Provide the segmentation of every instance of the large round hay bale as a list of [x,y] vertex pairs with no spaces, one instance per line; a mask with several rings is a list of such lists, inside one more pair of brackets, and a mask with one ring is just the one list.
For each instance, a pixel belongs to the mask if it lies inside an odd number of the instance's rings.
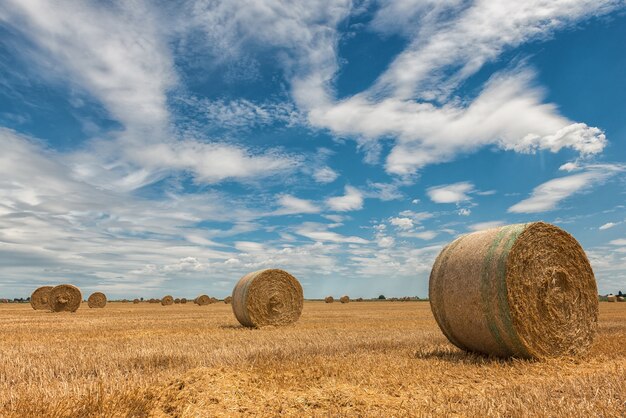
[[592,269],[583,249],[571,235],[556,226],[541,222],[511,225],[472,233],[458,238],[443,249],[435,261],[430,277],[429,290],[430,305],[437,323],[450,342],[462,349],[502,357],[541,358],[574,354],[584,351],[591,343],[596,333],[598,314],[598,303],[596,283]]
[[341,304],[349,303],[350,301],[350,299],[348,295],[345,295],[343,296],[339,299]]
[[199,295],[193,302],[200,306],[203,306],[211,304],[211,298],[207,295]]
[[104,308],[107,302],[107,299],[105,294],[101,292],[94,292],[89,296],[88,300],[88,304],[89,308]]
[[232,300],[232,296],[228,296],[224,299],[224,303],[227,304],[231,304]]
[[303,290],[297,279],[286,271],[278,269],[267,269],[249,273],[242,277],[234,288],[232,296],[232,305],[235,316],[242,325],[250,327],[259,327],[269,325],[286,325],[297,321],[301,314],[303,307]]
[[36,289],[32,294],[30,300],[31,307],[35,310],[50,310],[49,301],[49,297],[50,291],[54,288],[51,286],[43,286]]
[[169,306],[173,304],[174,302],[174,298],[170,295],[165,295],[161,300],[161,305],[164,306]]
[[609,294],[608,296],[607,294],[607,301],[610,302],[615,302],[617,301],[617,297],[613,294]]
[[181,298],[180,301],[181,304],[185,304],[187,303],[187,299],[185,298]]
[[79,307],[82,301],[82,296],[80,290],[75,286],[68,284],[62,284],[51,289],[49,296],[49,307],[51,311],[56,312],[68,311],[69,312],[75,312]]
[[334,300],[333,296],[328,296],[324,299],[325,303],[333,303],[334,301]]

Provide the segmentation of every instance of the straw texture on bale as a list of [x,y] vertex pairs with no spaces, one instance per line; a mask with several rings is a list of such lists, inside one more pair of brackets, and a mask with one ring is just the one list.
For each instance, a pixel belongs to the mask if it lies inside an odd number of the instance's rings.
[[232,301],[232,296],[229,296],[225,298],[224,301],[225,304],[230,304]]
[[107,302],[107,299],[105,294],[101,292],[94,292],[89,296],[88,300],[88,304],[89,308],[104,308]]
[[163,306],[168,306],[173,304],[174,302],[174,298],[170,295],[165,295],[161,300],[162,307]]
[[472,233],[458,238],[443,249],[436,259],[430,276],[429,289],[430,305],[437,323],[450,342],[462,349],[501,357],[540,358],[577,354],[586,350],[595,336],[598,316],[598,301],[595,277],[584,250],[572,236],[556,226],[541,222],[511,225]]
[[50,291],[54,288],[51,286],[43,286],[36,289],[32,294],[30,300],[31,305],[34,310],[50,310],[49,301],[49,297]]
[[340,298],[340,302],[343,304],[351,302],[350,301],[350,300],[349,296],[345,295]]
[[334,298],[332,296],[328,296],[324,299],[325,303],[332,303],[334,302]]
[[290,324],[298,320],[303,308],[303,290],[297,279],[286,271],[278,269],[267,269],[249,273],[242,277],[234,288],[232,296],[232,305],[235,316],[242,325],[249,327],[260,327],[268,325],[280,326]]
[[75,286],[69,284],[57,285],[50,291],[49,298],[49,307],[51,311],[56,312],[68,311],[69,312],[75,312],[79,307],[82,301],[82,295],[79,289]]
[[197,297],[194,302],[195,303],[200,306],[203,306],[211,304],[211,298],[207,295],[201,295]]
[[613,294],[609,294],[608,296],[607,294],[607,301],[610,302],[615,302],[617,301],[617,297],[614,295]]

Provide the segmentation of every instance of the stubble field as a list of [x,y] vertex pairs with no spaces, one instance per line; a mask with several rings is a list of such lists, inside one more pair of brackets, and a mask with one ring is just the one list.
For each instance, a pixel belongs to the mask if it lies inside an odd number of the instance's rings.
[[236,322],[229,305],[219,303],[207,306],[109,303],[104,309],[89,309],[85,304],[75,313],[54,314],[32,310],[28,305],[0,304],[0,417],[50,416],[55,417],[101,416],[106,417],[317,416],[541,416],[561,417],[582,416],[624,416],[626,412],[626,303],[600,303],[600,331],[590,352],[583,357],[544,361],[502,360],[464,353],[447,342],[434,321],[427,302],[366,302],[349,304],[306,302],[300,322],[285,328],[245,329]]

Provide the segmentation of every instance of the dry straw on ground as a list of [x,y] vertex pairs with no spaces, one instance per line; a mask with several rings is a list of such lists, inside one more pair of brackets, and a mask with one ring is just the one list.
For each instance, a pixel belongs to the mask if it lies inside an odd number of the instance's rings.
[[286,325],[297,321],[301,314],[303,306],[303,290],[297,279],[286,271],[278,269],[267,269],[249,273],[241,278],[234,288],[232,296],[232,305],[235,316],[242,325],[249,327],[259,327],[269,325]]
[[168,306],[173,305],[174,302],[174,298],[170,295],[165,295],[161,300],[161,305],[164,306]]
[[332,303],[334,302],[334,298],[332,296],[328,296],[324,299],[325,303]]
[[349,296],[345,295],[340,298],[340,302],[343,304],[351,302],[350,301],[350,300]]
[[103,308],[106,306],[107,300],[106,296],[104,293],[100,292],[94,292],[89,296],[88,300],[88,304],[89,308]]
[[55,286],[50,292],[49,297],[49,307],[51,311],[56,312],[68,311],[69,312],[75,312],[79,307],[82,301],[82,296],[80,290],[75,286],[68,284]]
[[224,301],[225,304],[231,304],[232,300],[232,298],[233,297],[229,296],[225,298]]
[[50,310],[49,301],[49,294],[53,287],[51,286],[43,286],[38,288],[33,292],[31,296],[30,303],[33,309],[38,310]]
[[199,295],[194,301],[194,303],[200,306],[203,306],[211,304],[211,298],[207,295]]
[[553,225],[539,222],[513,225],[477,232],[460,237],[444,248],[437,258],[430,276],[430,303],[434,316],[447,338],[459,348],[504,357],[541,358],[577,354],[588,348],[596,333],[598,313],[598,300],[595,278],[588,260],[580,244],[568,233]]

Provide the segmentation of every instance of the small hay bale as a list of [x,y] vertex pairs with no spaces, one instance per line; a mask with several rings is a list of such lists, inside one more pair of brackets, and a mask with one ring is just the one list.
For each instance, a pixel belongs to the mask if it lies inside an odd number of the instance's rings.
[[233,289],[232,302],[233,311],[238,321],[243,325],[249,327],[259,327],[269,325],[279,326],[294,323],[299,319],[303,308],[303,290],[297,279],[286,271],[278,269],[267,269],[249,273],[242,277]]
[[348,295],[345,295],[340,298],[340,303],[345,304],[350,302],[350,299]]
[[461,349],[501,357],[542,358],[581,353],[589,347],[596,333],[598,316],[598,302],[596,282],[591,266],[580,244],[569,234],[556,226],[541,222],[505,226],[472,233],[458,238],[443,249],[436,259],[430,276],[429,289],[430,305],[437,323],[449,341]]
[[180,304],[181,301],[180,298],[175,298],[174,301],[175,304]]
[[79,307],[82,301],[82,296],[78,287],[68,284],[62,284],[51,289],[49,296],[49,307],[52,312],[63,312],[61,311],[75,312]]
[[195,303],[200,306],[203,306],[211,304],[211,298],[207,295],[201,295],[197,297],[194,302]]
[[170,295],[166,295],[160,301],[162,306],[169,306],[173,304],[174,302],[174,298]]
[[186,304],[188,302],[186,298],[181,298],[180,301],[181,304]]
[[325,303],[333,303],[334,301],[334,300],[333,296],[328,296],[324,299]]
[[609,294],[608,296],[607,294],[607,301],[610,302],[615,302],[617,301],[617,297],[613,294]]
[[140,302],[140,300],[138,299],[134,299],[133,302],[133,304],[139,304]]
[[54,288],[51,286],[43,286],[36,289],[32,294],[30,300],[31,307],[35,310],[50,310],[49,301],[49,297],[50,291]]
[[232,300],[232,296],[229,296],[225,298],[224,301],[225,304],[231,304]]
[[620,302],[624,302],[625,300],[626,299],[622,296],[617,296],[617,301]]
[[364,300],[364,299],[360,297],[356,299],[356,302],[363,302]]
[[213,297],[212,298],[211,296],[210,301],[211,304],[217,303],[220,301],[217,298]]
[[89,308],[104,308],[107,302],[107,299],[105,294],[101,292],[94,292],[89,296],[88,300],[88,304]]

